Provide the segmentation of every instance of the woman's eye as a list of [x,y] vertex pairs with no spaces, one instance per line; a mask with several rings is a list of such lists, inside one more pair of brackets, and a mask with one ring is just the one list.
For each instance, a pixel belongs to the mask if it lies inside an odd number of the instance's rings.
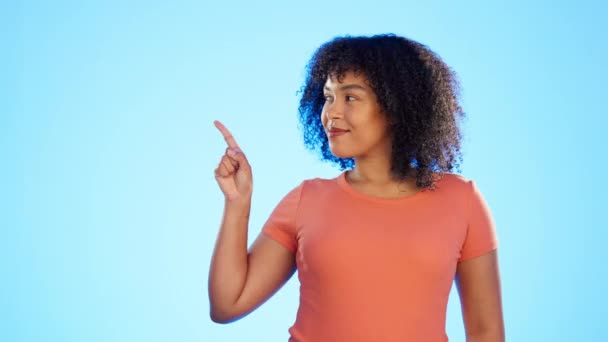
[[[353,96],[347,95],[346,97],[345,95],[345,100],[348,102],[354,101],[357,99]],[[326,102],[331,101],[333,101],[333,97],[329,95],[325,95],[324,98]]]

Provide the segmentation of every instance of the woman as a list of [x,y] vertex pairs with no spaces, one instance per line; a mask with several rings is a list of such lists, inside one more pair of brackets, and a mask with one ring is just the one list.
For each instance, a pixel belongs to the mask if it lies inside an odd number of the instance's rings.
[[428,48],[414,41],[393,35],[380,35],[371,37],[339,37],[321,46],[308,64],[299,110],[306,147],[319,152],[323,159],[337,164],[343,172],[333,179],[309,179],[302,182],[282,199],[268,219],[254,244],[247,250],[247,228],[252,192],[252,175],[247,159],[228,130],[219,122],[214,122],[229,145],[214,174],[225,197],[225,210],[210,269],[209,288],[212,321],[228,323],[244,316],[263,303],[288,280],[297,269],[300,282],[300,304],[294,325],[289,328],[290,341],[449,341],[445,331],[445,318],[449,292],[455,278],[460,297],[467,341],[504,341],[504,336],[496,232],[488,206],[474,182],[451,172],[461,159],[459,121],[464,115],[458,101],[458,88],[454,73]]

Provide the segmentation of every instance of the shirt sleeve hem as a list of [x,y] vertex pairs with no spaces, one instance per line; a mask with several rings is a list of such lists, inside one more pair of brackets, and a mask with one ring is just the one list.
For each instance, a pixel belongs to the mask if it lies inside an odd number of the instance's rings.
[[271,232],[267,229],[263,229],[262,231],[264,234],[280,244],[294,254],[296,253],[296,246],[292,243],[288,241],[288,238],[282,237],[276,234]]
[[492,245],[492,246],[482,249],[469,253],[466,255],[460,257],[458,261],[460,262],[479,257],[495,250],[497,250],[498,246],[497,244]]

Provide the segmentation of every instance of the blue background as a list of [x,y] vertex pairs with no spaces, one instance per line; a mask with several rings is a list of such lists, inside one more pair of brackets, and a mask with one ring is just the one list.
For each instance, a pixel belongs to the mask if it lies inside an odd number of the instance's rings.
[[[278,201],[304,178],[335,176],[339,172],[303,148],[295,114],[306,61],[320,44],[336,36],[392,32],[418,40],[437,52],[460,75],[466,119],[462,175],[476,181],[492,209],[499,235],[505,321],[508,341],[607,341],[607,310],[606,199],[605,156],[607,54],[605,6],[598,1],[516,1],[492,5],[485,1],[376,1],[365,2],[319,1],[297,2],[192,2],[98,1],[13,2],[0,4],[1,74],[0,79],[1,231],[0,339],[4,341],[286,341],[299,303],[296,275],[274,297],[248,316],[230,325],[217,325],[210,320],[207,287],[209,265],[223,209],[223,198],[212,174],[226,146],[212,122],[218,118],[232,131],[252,164],[255,186],[249,232],[250,244]],[[452,341],[465,341],[456,289],[451,293],[446,330]]]

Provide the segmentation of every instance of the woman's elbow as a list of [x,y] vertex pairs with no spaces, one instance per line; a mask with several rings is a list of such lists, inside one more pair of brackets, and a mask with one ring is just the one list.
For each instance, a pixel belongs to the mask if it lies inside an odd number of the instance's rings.
[[210,313],[210,318],[214,323],[223,324],[227,324],[232,322],[233,321],[230,316],[212,311]]
[[214,309],[210,310],[210,319],[214,322],[220,324],[228,324],[236,321],[246,315],[242,314],[236,314],[229,311],[213,310]]

